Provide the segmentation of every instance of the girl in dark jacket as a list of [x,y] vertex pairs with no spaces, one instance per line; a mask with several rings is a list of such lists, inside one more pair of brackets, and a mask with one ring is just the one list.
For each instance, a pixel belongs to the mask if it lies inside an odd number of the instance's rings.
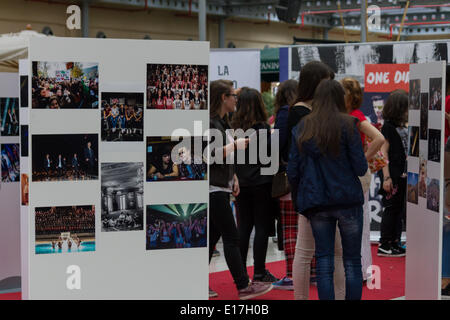
[[353,300],[361,299],[363,280],[361,266],[361,247],[363,215],[362,207],[364,200],[362,189],[358,176],[363,176],[368,168],[356,122],[354,118],[346,114],[345,93],[340,83],[334,80],[323,80],[316,89],[311,114],[305,117],[293,131],[288,170],[288,176],[292,185],[298,186],[297,199],[297,207],[300,213],[308,218],[310,222],[315,242],[317,265],[318,291],[320,300],[335,300],[335,295],[333,279],[335,238],[337,225],[341,234],[346,282],[346,299]]

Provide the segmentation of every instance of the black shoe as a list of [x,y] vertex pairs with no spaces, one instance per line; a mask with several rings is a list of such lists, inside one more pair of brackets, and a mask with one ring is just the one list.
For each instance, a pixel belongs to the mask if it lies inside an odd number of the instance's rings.
[[402,247],[397,244],[394,244],[392,247],[393,254],[397,256],[405,256],[406,254],[406,250]]
[[405,256],[405,251],[403,248],[395,246],[396,245],[390,245],[382,244],[378,249],[377,254],[378,256],[387,257],[401,257]]
[[276,282],[280,279],[277,278],[273,275],[267,270],[266,269],[265,274],[259,275],[261,274],[255,274],[254,273],[253,282],[257,282],[272,283]]

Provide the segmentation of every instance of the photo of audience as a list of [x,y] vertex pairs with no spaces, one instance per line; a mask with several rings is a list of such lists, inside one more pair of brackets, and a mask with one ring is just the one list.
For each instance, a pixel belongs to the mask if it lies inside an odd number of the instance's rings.
[[102,141],[143,141],[143,131],[144,113],[143,111],[144,93],[102,93],[101,96],[102,101],[101,108],[101,129],[102,127],[101,137]]
[[1,182],[20,182],[20,157],[19,144],[2,144],[0,149],[1,155]]
[[427,209],[437,212],[439,212],[439,201],[440,197],[439,192],[440,188],[439,185],[439,181],[440,180],[427,178]]
[[441,130],[433,129],[429,129],[428,146],[428,160],[436,162],[440,162],[441,152]]
[[62,206],[60,207],[37,207],[35,210],[35,233],[36,241],[35,254],[63,253],[80,252],[95,251],[95,206]]
[[63,134],[59,135],[32,135],[32,182],[45,181],[67,181],[94,180],[98,179],[98,134]]
[[19,102],[18,98],[0,98],[0,136],[19,136]]
[[101,212],[102,227],[102,231],[106,232],[115,231],[126,231],[143,230],[143,194],[144,170],[142,162],[128,163],[101,163],[101,170],[102,214]]
[[418,204],[418,174],[408,172],[407,183],[408,183],[407,188],[407,201],[411,203]]
[[171,137],[147,137],[147,182],[156,181],[207,180],[207,167],[206,160],[203,156],[203,152],[207,145],[207,141],[203,141],[203,137],[175,137],[173,142]]
[[409,92],[409,109],[418,110],[420,109],[421,99],[421,84],[420,79],[416,79],[418,80],[410,80],[409,83],[410,87]]
[[430,84],[429,89],[430,87],[430,93],[429,110],[435,110],[439,111],[442,110],[442,78],[431,78],[430,80]]
[[208,101],[208,66],[190,65],[154,64],[147,64],[147,109],[163,109],[186,110],[206,110]]
[[147,206],[146,223],[146,250],[165,249],[184,248],[207,247],[207,203],[198,203],[196,204],[181,204],[151,205]]
[[98,80],[98,63],[72,62],[33,62],[32,93],[32,108],[45,109],[97,109],[99,104],[98,89],[99,85]]

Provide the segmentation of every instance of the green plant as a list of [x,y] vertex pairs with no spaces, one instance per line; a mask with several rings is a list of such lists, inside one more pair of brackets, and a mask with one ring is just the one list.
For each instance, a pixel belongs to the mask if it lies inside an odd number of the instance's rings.
[[270,91],[267,91],[262,93],[262,97],[266,107],[267,112],[269,116],[269,117],[273,115],[274,111],[274,102],[275,98],[274,97]]

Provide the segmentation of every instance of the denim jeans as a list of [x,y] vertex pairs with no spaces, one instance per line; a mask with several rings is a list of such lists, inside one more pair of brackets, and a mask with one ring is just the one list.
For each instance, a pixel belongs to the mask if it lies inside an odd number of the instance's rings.
[[335,300],[335,295],[333,279],[336,224],[337,223],[341,235],[345,276],[346,300],[361,300],[363,282],[361,260],[361,248],[363,221],[363,210],[362,205],[350,208],[331,211],[324,211],[311,214],[310,220],[316,248],[317,274],[317,283],[319,298],[321,300]]

